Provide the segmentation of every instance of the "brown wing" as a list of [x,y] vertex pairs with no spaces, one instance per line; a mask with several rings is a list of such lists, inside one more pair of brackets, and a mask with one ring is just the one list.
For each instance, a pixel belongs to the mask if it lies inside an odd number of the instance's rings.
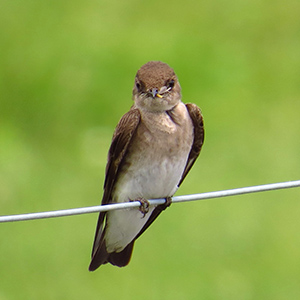
[[[102,205],[107,204],[111,202],[111,195],[114,184],[118,174],[118,171],[121,165],[131,140],[140,121],[140,113],[138,109],[132,107],[130,111],[125,114],[120,120],[116,128],[112,139],[112,143],[108,155],[108,160],[106,168],[106,175],[104,185],[104,192],[102,200]],[[101,212],[99,215],[92,252],[92,258],[96,253],[97,249],[101,243],[101,238],[103,230],[103,225],[106,213],[107,212]]]
[[[196,105],[189,102],[186,106],[192,121],[194,129],[194,139],[193,143],[185,168],[178,186],[180,186],[183,181],[195,162],[200,153],[203,144],[204,138],[204,129],[203,120],[200,108]],[[153,222],[166,207],[164,204],[156,207],[149,218],[146,223],[138,234],[135,239],[137,239]]]
[[183,181],[195,162],[200,153],[204,140],[204,128],[203,119],[200,108],[196,105],[191,103],[187,103],[186,106],[192,121],[194,128],[194,139],[193,143],[187,162],[185,169],[182,175],[182,177],[178,185],[179,187]]
[[108,161],[106,167],[106,175],[104,185],[104,193],[102,201],[102,205],[105,204],[110,203],[111,194],[117,175],[120,166],[133,136],[140,121],[141,116],[139,110],[133,107],[131,110],[124,115],[120,120],[116,128],[112,139],[112,143],[108,155]]

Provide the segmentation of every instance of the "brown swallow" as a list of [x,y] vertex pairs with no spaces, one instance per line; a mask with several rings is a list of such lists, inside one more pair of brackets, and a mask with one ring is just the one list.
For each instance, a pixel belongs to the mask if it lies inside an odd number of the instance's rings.
[[[132,254],[134,242],[152,223],[165,208],[170,205],[171,198],[181,184],[200,153],[204,138],[204,132],[203,121],[200,109],[194,104],[184,104],[181,100],[181,88],[173,69],[163,62],[157,61],[150,61],[141,67],[136,74],[133,90],[134,105],[120,120],[115,130],[108,155],[102,205],[113,203],[119,203],[138,200],[142,203],[141,208],[109,211],[100,213],[96,230],[89,270],[93,271],[103,264],[110,263],[119,267],[126,266],[129,262]],[[166,204],[148,207],[146,199],[166,198]]]

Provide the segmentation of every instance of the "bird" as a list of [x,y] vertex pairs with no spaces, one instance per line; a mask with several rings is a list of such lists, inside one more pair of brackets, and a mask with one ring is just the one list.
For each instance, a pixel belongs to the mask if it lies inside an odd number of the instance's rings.
[[[172,202],[172,197],[187,175],[199,155],[204,139],[204,129],[202,113],[199,107],[193,103],[184,104],[181,100],[181,88],[177,77],[173,69],[166,63],[159,61],[149,61],[141,67],[136,73],[132,95],[134,103],[128,112],[122,116],[114,132],[108,154],[103,192],[102,205],[113,203],[120,203],[132,201],[139,201],[142,205],[138,208],[100,212],[93,245],[92,254],[89,270],[93,271],[102,265],[109,263],[115,266],[122,267],[127,266],[131,258],[135,241]],[[148,200],[156,198],[166,198],[165,204],[150,207]]]

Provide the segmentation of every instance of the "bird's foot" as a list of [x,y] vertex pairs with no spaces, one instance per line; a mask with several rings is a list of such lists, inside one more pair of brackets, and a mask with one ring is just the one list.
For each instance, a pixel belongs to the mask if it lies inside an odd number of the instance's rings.
[[166,200],[164,204],[159,205],[159,207],[162,211],[164,210],[171,205],[172,201],[172,197],[166,197],[165,200]]
[[143,214],[143,219],[145,216],[149,211],[149,207],[150,205],[148,200],[144,198],[140,197],[138,198],[134,201],[139,201],[141,205],[140,205],[139,209],[142,214]]

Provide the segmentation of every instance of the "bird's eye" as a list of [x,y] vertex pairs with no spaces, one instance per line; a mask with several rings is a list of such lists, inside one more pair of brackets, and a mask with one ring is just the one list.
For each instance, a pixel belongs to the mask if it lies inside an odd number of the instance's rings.
[[139,92],[141,88],[141,86],[139,82],[138,82],[136,82],[136,87]]
[[144,83],[143,82],[139,80],[140,81],[136,81],[136,83],[135,83],[137,91],[140,93],[144,90]]
[[170,80],[167,85],[168,89],[171,90],[174,86],[175,83],[174,80]]

